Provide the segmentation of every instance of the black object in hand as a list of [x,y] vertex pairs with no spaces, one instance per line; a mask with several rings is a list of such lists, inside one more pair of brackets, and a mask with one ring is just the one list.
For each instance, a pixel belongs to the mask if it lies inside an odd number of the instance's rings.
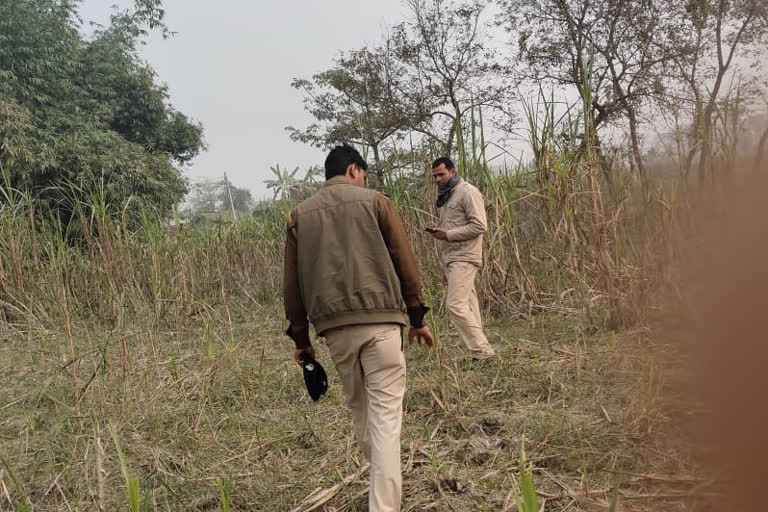
[[310,357],[305,355],[302,361],[303,372],[305,384],[308,392],[313,401],[317,401],[322,395],[326,393],[328,385],[327,375],[322,365]]
[[439,230],[432,228],[426,228],[425,231],[429,233],[435,233]]

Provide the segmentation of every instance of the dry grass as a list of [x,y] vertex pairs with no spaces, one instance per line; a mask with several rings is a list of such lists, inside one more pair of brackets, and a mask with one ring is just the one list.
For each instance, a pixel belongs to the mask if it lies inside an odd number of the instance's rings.
[[[21,192],[9,189],[7,178],[0,187],[0,459],[0,510],[133,510],[365,510],[365,469],[352,441],[350,419],[331,365],[332,391],[316,405],[305,394],[299,369],[291,362],[279,302],[285,217],[289,204],[276,204],[240,221],[167,233],[165,221],[143,211],[129,230],[125,220],[126,205],[108,205],[104,195],[62,192],[62,197],[79,197],[67,226]],[[658,339],[663,329],[643,329],[669,296],[680,308],[680,271],[687,263],[680,241],[694,233],[686,182],[661,177],[652,187],[640,187],[618,160],[602,159],[593,148],[591,117],[574,104],[557,120],[554,103],[543,96],[525,108],[534,163],[492,173],[474,123],[461,161],[473,160],[463,171],[485,196],[489,223],[478,290],[484,311],[492,316],[489,330],[500,355],[497,365],[472,372],[461,370],[459,342],[446,324],[437,244],[423,230],[434,221],[428,155],[412,151],[407,171],[385,184],[401,213],[419,261],[433,329],[442,343],[436,351],[415,347],[408,350],[409,377],[402,451],[406,510],[513,510],[521,450],[527,452],[544,510],[691,510],[704,482],[696,478],[671,417],[692,407],[672,402],[671,379],[679,377],[679,355]],[[319,344],[320,359],[329,362],[328,352]],[[583,90],[591,91],[589,72]]]
[[[229,489],[230,510],[309,510],[300,504],[306,499],[328,498],[318,510],[366,510],[366,487],[338,380],[330,363],[331,389],[317,405],[306,396],[299,371],[291,361],[279,310],[273,305],[256,312],[248,302],[226,301],[176,330],[129,327],[107,330],[83,323],[72,326],[75,361],[70,359],[65,328],[46,329],[3,326],[0,350],[0,451],[7,464],[0,480],[0,510],[13,508],[10,503],[25,499],[36,510],[125,510],[129,498],[108,425],[113,424],[127,459],[130,474],[140,482],[140,491],[150,510],[222,510],[222,489]],[[668,370],[649,353],[650,332],[594,333],[575,319],[552,315],[523,319],[508,318],[489,324],[490,338],[500,353],[498,365],[471,372],[461,370],[458,342],[450,330],[438,329],[444,341],[436,352],[420,347],[408,348],[409,379],[402,450],[406,510],[514,510],[511,493],[522,444],[535,466],[534,477],[546,510],[602,510],[610,502],[613,488],[618,489],[622,510],[686,510],[687,497],[696,483],[683,455],[670,446],[661,394]],[[78,389],[73,391],[71,368],[78,367]],[[319,344],[319,359],[330,362],[327,350]],[[14,487],[9,468],[20,484]]]
[[[279,303],[285,204],[234,223],[168,234],[161,220],[147,217],[136,232],[125,229],[119,212],[95,196],[65,228],[36,214],[34,201],[19,194],[0,205],[0,383],[0,508],[50,510],[146,510],[364,510],[367,502],[363,462],[352,440],[350,418],[331,364],[332,391],[316,405],[305,394],[300,372],[292,362]],[[486,265],[477,283],[484,310],[492,314],[489,330],[500,355],[497,365],[472,372],[462,370],[459,342],[446,324],[436,243],[425,234],[435,187],[416,175],[394,182],[392,192],[420,261],[433,330],[443,342],[434,352],[418,346],[408,350],[409,378],[403,441],[406,510],[512,510],[520,453],[525,447],[545,511],[603,510],[618,496],[621,510],[690,510],[688,494],[697,483],[671,433],[662,397],[669,371],[650,352],[657,336],[636,326],[613,335],[611,329],[632,325],[653,302],[642,296],[660,274],[653,264],[668,257],[654,245],[670,230],[662,199],[633,208],[629,198],[605,204],[590,159],[563,157],[549,172],[550,190],[537,190],[522,173],[493,177],[485,164],[473,172],[487,199]],[[327,351],[319,344],[320,360],[330,362]],[[118,460],[118,443],[127,464]]]

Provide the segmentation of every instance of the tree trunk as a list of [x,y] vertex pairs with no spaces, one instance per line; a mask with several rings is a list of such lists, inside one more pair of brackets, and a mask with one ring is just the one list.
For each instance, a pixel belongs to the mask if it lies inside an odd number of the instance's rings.
[[444,144],[444,149],[445,155],[450,155],[452,151],[454,138],[456,133],[455,128],[455,119],[452,119],[452,124],[448,131],[447,141]]
[[593,148],[598,158],[598,161],[612,199],[616,199],[615,185],[611,173],[611,165],[603,150],[602,143],[596,130],[593,136]]
[[466,148],[463,134],[462,115],[458,103],[454,98],[452,101],[455,111],[454,129],[456,134],[456,139],[457,161],[460,175],[464,178],[468,178],[468,170],[466,154]]
[[764,171],[767,166],[766,164],[765,157],[766,145],[768,145],[768,127],[767,125],[762,135],[756,152],[754,166],[754,172]]
[[714,109],[712,104],[710,103],[705,111],[701,129],[702,129],[701,148],[698,166],[698,177],[700,185],[704,185],[707,177],[707,170],[711,156],[712,146],[712,126],[711,126],[713,111]]
[[374,188],[379,188],[384,182],[384,178],[383,167],[381,162],[379,148],[377,143],[372,143],[371,146],[373,152],[374,160],[374,169],[375,182],[372,184]]
[[633,108],[627,107],[627,111],[629,123],[632,151],[635,162],[640,178],[643,195],[646,200],[648,199],[648,180],[645,167],[640,150],[639,135],[638,135],[636,114]]

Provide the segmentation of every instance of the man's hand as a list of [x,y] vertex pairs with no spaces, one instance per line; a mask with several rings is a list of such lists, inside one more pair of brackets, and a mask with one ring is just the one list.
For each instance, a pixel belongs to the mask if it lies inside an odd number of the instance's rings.
[[446,241],[447,239],[447,235],[446,231],[440,228],[435,228],[435,230],[431,233],[434,238],[439,240]]
[[410,327],[408,334],[409,343],[413,343],[415,339],[419,343],[425,343],[430,347],[432,347],[434,342],[434,338],[428,326],[424,326],[420,328]]
[[295,348],[293,355],[294,359],[299,366],[302,366],[305,357],[308,356],[313,359],[315,358],[315,352],[312,346],[301,348]]

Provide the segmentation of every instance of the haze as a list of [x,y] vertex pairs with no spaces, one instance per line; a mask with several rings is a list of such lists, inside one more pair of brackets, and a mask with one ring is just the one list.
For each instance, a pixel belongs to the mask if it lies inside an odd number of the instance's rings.
[[[380,0],[363,3],[347,0],[273,2],[238,0],[216,3],[200,0],[166,0],[167,24],[177,35],[167,40],[154,33],[140,53],[170,88],[170,101],[179,110],[203,123],[208,149],[194,160],[184,173],[194,180],[201,177],[221,178],[225,171],[236,186],[250,188],[256,200],[271,197],[263,183],[271,174],[269,167],[279,163],[282,168],[306,167],[322,163],[322,151],[291,141],[284,128],[289,125],[306,126],[313,119],[303,111],[301,94],[290,86],[292,78],[310,76],[329,67],[333,58],[341,52],[377,42],[384,27],[403,20],[404,10],[399,0]],[[88,33],[90,21],[107,24],[114,5],[103,0],[85,0],[80,11],[84,23],[83,30]],[[125,9],[132,5],[132,0],[119,0],[115,7]]]

